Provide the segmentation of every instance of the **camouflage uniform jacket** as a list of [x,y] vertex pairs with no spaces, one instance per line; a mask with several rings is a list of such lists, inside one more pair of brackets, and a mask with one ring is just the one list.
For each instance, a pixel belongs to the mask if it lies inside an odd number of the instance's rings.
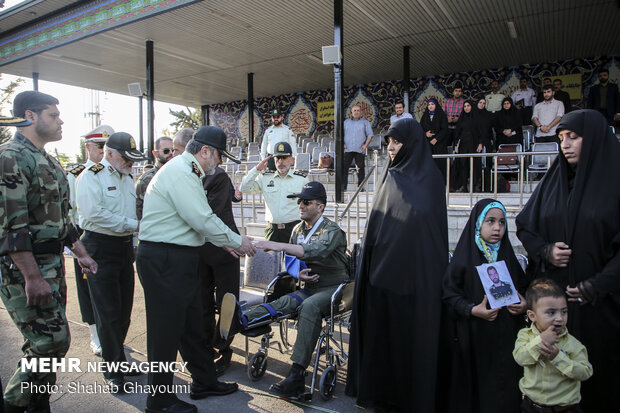
[[78,239],[77,231],[68,217],[69,203],[69,187],[64,171],[60,164],[43,150],[38,148],[17,131],[13,139],[0,146],[0,214],[2,225],[2,234],[0,240],[0,256],[6,255],[10,252],[33,251],[33,244],[49,241],[62,241],[66,244],[71,244]]
[[145,193],[148,185],[160,168],[157,166],[155,166],[149,170],[148,170],[141,175],[138,180],[135,187],[136,197],[136,213],[138,220],[142,219],[143,206]]

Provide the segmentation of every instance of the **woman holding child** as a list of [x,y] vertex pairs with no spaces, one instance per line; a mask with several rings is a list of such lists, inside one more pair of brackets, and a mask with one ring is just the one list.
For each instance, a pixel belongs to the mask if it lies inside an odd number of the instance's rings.
[[582,385],[582,407],[584,412],[620,411],[620,400],[616,393],[620,386],[620,271],[620,144],[609,128],[605,119],[600,113],[592,110],[580,110],[566,114],[557,128],[561,151],[517,218],[517,234],[527,251],[530,262],[527,272],[530,279],[544,277],[552,278],[567,293],[569,300],[568,330],[586,346],[595,374]]

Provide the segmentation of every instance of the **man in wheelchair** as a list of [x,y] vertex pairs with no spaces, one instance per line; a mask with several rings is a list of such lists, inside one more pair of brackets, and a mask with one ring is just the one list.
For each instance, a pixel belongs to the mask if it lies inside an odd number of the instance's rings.
[[[322,317],[330,313],[330,298],[340,284],[348,279],[346,247],[346,236],[343,230],[333,221],[323,216],[327,198],[325,188],[321,183],[313,181],[306,184],[301,193],[288,195],[289,198],[298,198],[301,223],[294,227],[289,244],[269,241],[259,241],[254,246],[265,250],[282,251],[292,259],[301,261],[287,266],[290,274],[303,282],[304,287],[268,303],[257,306],[244,313],[240,311],[234,295],[228,294],[223,299],[221,312],[220,333],[224,339],[238,331],[251,328],[259,323],[287,314],[298,312],[298,331],[291,358],[293,362],[291,369],[286,378],[270,387],[270,391],[282,397],[297,397],[305,392],[305,371],[309,364],[317,341],[321,331]],[[293,266],[301,269],[292,270]]]

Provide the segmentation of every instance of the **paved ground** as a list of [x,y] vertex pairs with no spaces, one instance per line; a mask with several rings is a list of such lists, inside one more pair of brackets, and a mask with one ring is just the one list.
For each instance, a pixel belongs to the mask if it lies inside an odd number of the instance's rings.
[[[265,375],[260,381],[252,382],[246,377],[244,352],[245,342],[243,337],[237,336],[233,344],[235,352],[232,365],[220,379],[226,381],[234,381],[240,384],[240,391],[231,395],[222,397],[213,397],[198,401],[190,401],[188,393],[191,380],[188,375],[178,374],[175,379],[175,383],[187,385],[186,393],[178,395],[183,399],[196,404],[200,412],[309,412],[317,411],[330,412],[362,412],[360,408],[356,407],[353,399],[344,395],[344,378],[341,370],[334,398],[325,403],[316,392],[312,403],[304,406],[275,398],[267,393],[268,387],[288,373],[290,362],[288,355],[283,355],[275,348],[269,352],[268,367]],[[102,393],[103,379],[101,373],[89,372],[81,373],[58,373],[59,392],[53,395],[51,399],[52,411],[58,413],[89,412],[97,413],[114,412],[136,412],[143,411],[147,394],[139,391],[133,394],[117,395]],[[67,315],[70,322],[72,344],[66,357],[78,357],[83,365],[101,360],[92,354],[89,347],[89,334],[88,327],[82,323],[77,302],[73,265],[70,259],[66,259],[68,294],[68,302]],[[0,353],[0,376],[5,387],[21,355],[22,337],[10,319],[0,301]],[[146,361],[146,328],[143,292],[137,276],[131,327],[125,343],[128,360]],[[141,385],[146,384],[146,375],[127,379]],[[250,351],[256,351],[258,344],[250,343]],[[309,391],[310,375],[306,381]]]

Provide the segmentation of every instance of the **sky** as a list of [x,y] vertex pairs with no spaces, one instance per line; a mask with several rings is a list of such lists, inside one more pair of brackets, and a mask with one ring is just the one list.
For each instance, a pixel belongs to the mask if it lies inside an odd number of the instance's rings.
[[[94,128],[92,117],[87,113],[99,111],[102,124],[108,124],[116,131],[122,131],[130,133],[139,145],[139,121],[138,98],[134,97],[101,91],[96,91],[62,84],[39,80],[39,91],[49,94],[57,98],[60,102],[58,106],[61,118],[64,122],[63,129],[63,137],[61,141],[46,144],[46,150],[52,153],[57,149],[59,153],[67,154],[73,161],[80,150],[80,136],[85,134]],[[154,105],[155,113],[155,138],[160,137],[165,129],[172,130],[170,123],[175,120],[169,113],[169,109],[177,111],[186,107],[156,101]],[[32,79],[23,77],[24,81],[13,96],[22,91],[34,89]],[[9,74],[1,73],[0,87],[4,87],[11,81],[18,78]],[[9,116],[12,106],[12,101],[10,105],[0,108],[0,115]],[[144,133],[145,147],[147,138],[146,111],[146,100],[144,100]],[[21,2],[21,0],[6,0],[3,9],[7,9]],[[98,109],[93,107],[91,95],[98,95]]]

